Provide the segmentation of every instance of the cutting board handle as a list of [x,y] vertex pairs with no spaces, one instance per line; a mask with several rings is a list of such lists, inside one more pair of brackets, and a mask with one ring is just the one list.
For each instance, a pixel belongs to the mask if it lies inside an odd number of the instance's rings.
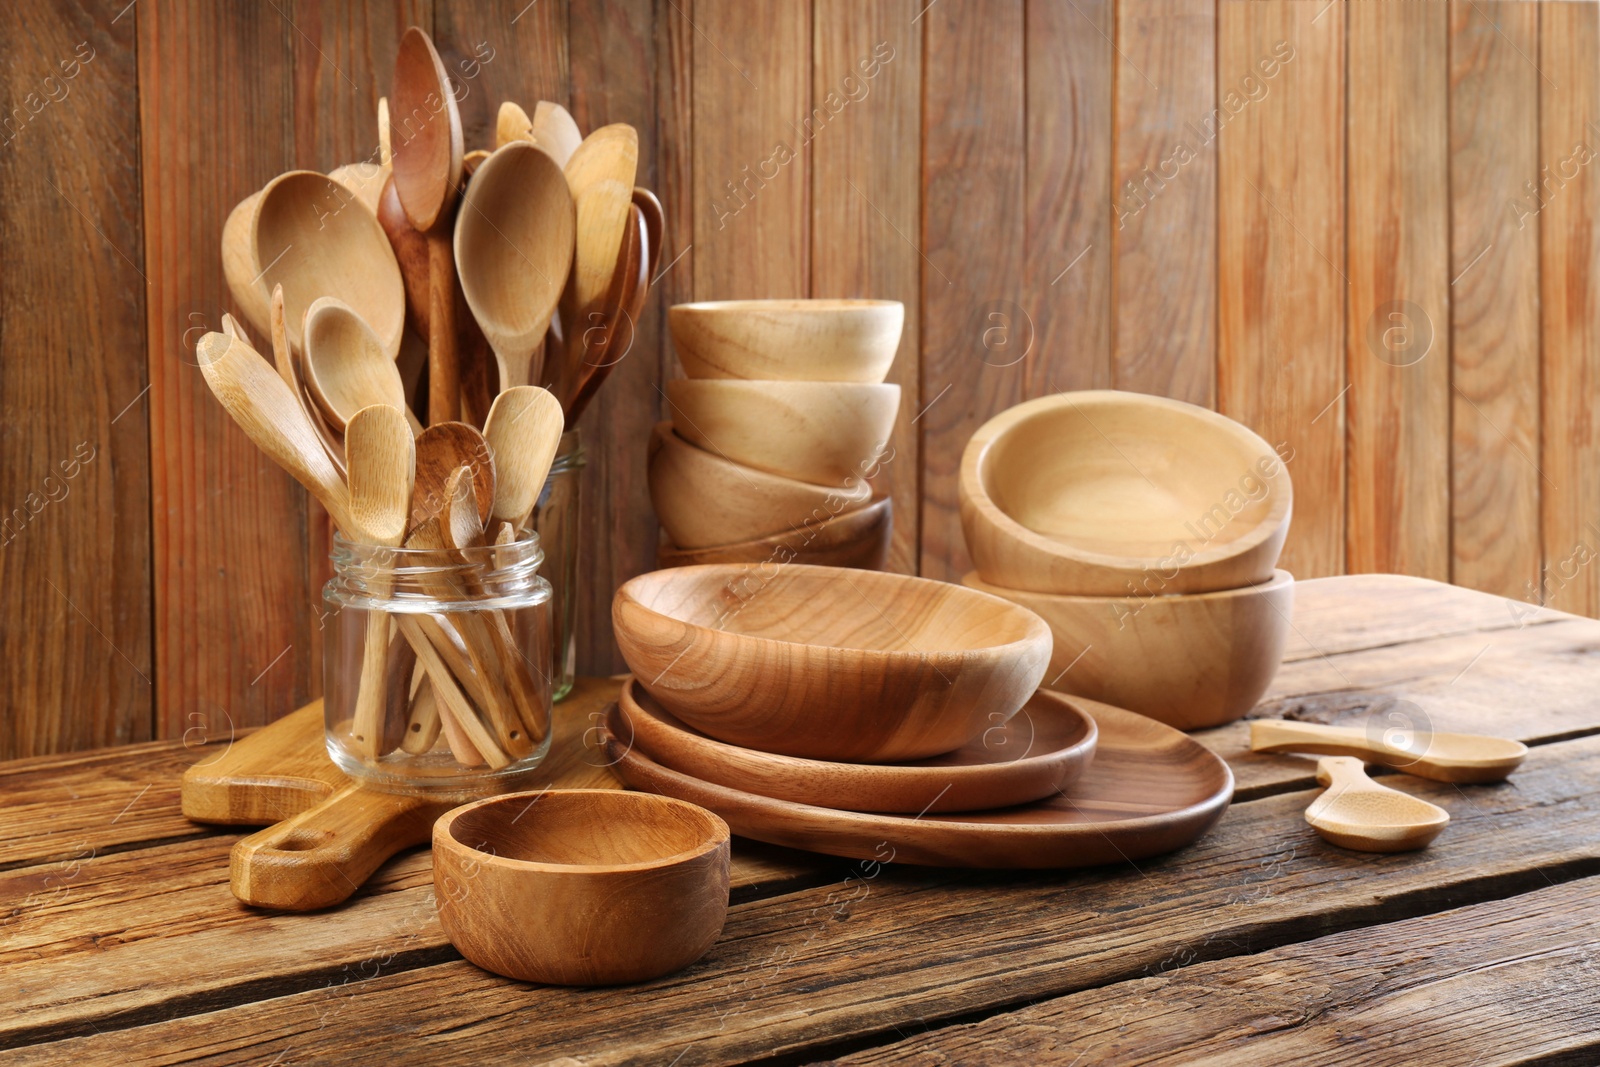
[[388,794],[351,784],[310,809],[238,841],[230,854],[230,878],[233,895],[249,905],[293,911],[308,911],[337,905],[351,896],[381,864],[401,850],[428,842],[435,819],[453,804],[445,802],[418,804],[417,797]]

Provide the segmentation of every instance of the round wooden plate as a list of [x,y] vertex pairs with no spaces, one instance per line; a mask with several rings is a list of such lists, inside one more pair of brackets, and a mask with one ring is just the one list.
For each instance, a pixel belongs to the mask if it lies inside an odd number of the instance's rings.
[[660,766],[709,783],[780,800],[853,811],[918,813],[976,811],[1024,804],[1050,796],[1077,779],[1093,759],[1098,730],[1093,719],[1062,694],[1039,690],[1010,721],[996,724],[953,753],[912,762],[879,764],[827,762],[762,752],[721,742],[697,731],[671,716],[631,676],[624,684],[610,726],[613,735],[627,741]]
[[1153,720],[1111,706],[1074,699],[1098,723],[1099,739],[1093,764],[1065,793],[1030,805],[997,811],[917,816],[860,813],[776,800],[709,783],[663,767],[612,734],[606,741],[613,768],[627,785],[693,802],[722,816],[739,836],[843,857],[936,866],[988,868],[1069,868],[1133,860],[1174,850],[1199,838],[1219,819],[1231,800],[1234,777],[1225,762],[1187,735]]

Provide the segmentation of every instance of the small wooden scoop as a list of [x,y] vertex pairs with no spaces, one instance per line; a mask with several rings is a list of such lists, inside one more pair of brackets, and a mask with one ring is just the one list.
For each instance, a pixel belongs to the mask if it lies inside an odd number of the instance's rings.
[[1412,732],[1409,746],[1399,746],[1358,727],[1342,727],[1278,720],[1251,722],[1251,750],[1263,752],[1301,752],[1321,755],[1353,756],[1418,777],[1453,783],[1484,783],[1504,780],[1526,758],[1527,746],[1514,740],[1473,734]]
[[1436,805],[1376,783],[1367,776],[1360,759],[1338,755],[1318,760],[1317,781],[1328,788],[1305,811],[1306,822],[1324,839],[1343,848],[1369,852],[1394,852],[1420,849],[1428,845],[1449,822],[1449,813]]

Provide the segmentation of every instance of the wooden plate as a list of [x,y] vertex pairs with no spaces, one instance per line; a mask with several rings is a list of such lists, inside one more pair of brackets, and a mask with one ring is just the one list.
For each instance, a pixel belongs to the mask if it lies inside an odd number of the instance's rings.
[[844,857],[925,865],[988,868],[1067,868],[1133,860],[1174,850],[1199,838],[1219,819],[1231,800],[1234,777],[1225,763],[1202,745],[1173,728],[1116,707],[1077,699],[1098,725],[1099,739],[1093,764],[1064,794],[1029,805],[990,812],[914,816],[858,813],[770,799],[700,780],[663,767],[612,735],[606,740],[614,771],[630,786],[693,802],[722,816],[737,834],[757,840]]
[[1097,736],[1095,721],[1063,695],[1040,689],[1010,721],[997,723],[954,752],[913,762],[876,764],[824,762],[763,752],[721,742],[692,729],[664,711],[632,677],[625,682],[608,726],[613,736],[627,740],[660,766],[711,783],[774,799],[854,811],[919,813],[977,811],[1028,803],[1051,795],[1077,779],[1093,759]]

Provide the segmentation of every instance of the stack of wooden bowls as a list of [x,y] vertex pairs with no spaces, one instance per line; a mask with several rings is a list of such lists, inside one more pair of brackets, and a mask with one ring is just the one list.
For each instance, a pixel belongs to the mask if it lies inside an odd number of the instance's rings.
[[688,378],[667,383],[670,420],[656,425],[650,446],[649,485],[652,503],[668,541],[659,552],[662,566],[719,563],[799,562],[876,569],[882,566],[893,531],[889,498],[874,499],[870,479],[887,459],[887,443],[899,408],[900,386],[883,383],[898,347],[904,319],[904,305],[893,301],[831,299],[704,302],[674,306],[668,313],[674,344]]
[[1290,625],[1294,578],[1275,567],[1290,523],[1293,490],[1283,459],[1258,434],[1217,413],[1178,401],[1119,391],[1085,391],[1044,397],[1013,407],[982,426],[965,449],[959,480],[960,512],[975,570],[963,584],[1006,598],[1044,617],[1054,634],[1054,651],[1045,686],[1123,707],[1185,730],[1233,722],[1254,707],[1276,673]]

